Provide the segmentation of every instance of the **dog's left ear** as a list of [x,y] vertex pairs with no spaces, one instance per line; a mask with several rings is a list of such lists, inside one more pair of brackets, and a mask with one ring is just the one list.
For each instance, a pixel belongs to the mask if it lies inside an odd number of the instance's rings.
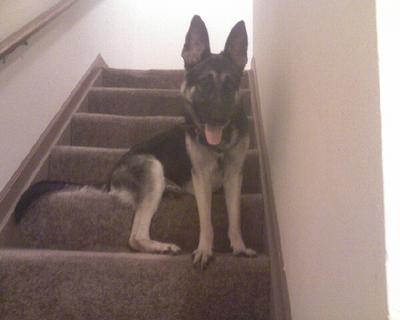
[[247,33],[244,21],[240,21],[233,27],[227,39],[223,53],[225,55],[232,59],[235,64],[243,70],[247,62],[247,54],[248,42]]
[[208,32],[204,22],[197,14],[192,18],[189,30],[186,35],[185,42],[183,49],[181,54],[184,60],[185,68],[189,68],[199,62],[203,59],[210,55],[210,46]]

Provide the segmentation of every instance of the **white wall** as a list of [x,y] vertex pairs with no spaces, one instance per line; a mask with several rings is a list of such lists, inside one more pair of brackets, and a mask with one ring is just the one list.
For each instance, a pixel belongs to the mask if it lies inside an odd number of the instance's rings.
[[400,154],[400,147],[399,143],[400,131],[400,96],[399,92],[400,74],[400,44],[398,40],[398,32],[400,29],[400,3],[395,0],[390,1],[377,1],[378,34],[379,54],[380,84],[380,92],[382,123],[382,134],[384,181],[386,242],[388,297],[390,317],[391,320],[400,320],[400,252],[399,248],[400,240]]
[[0,42],[10,35],[18,30],[30,21],[37,17],[41,13],[45,11],[61,0],[0,0]]
[[387,320],[385,269],[384,224],[379,99],[375,13],[374,0],[340,0],[336,1],[304,0],[254,0],[254,50],[261,93],[262,110],[270,159],[271,171],[292,311],[293,320]]
[[135,66],[140,68],[154,68],[155,64],[161,68],[172,68],[170,67],[182,68],[182,61],[180,54],[185,36],[191,19],[194,14],[199,14],[205,22],[208,29],[211,45],[212,52],[218,53],[223,50],[226,39],[233,25],[240,20],[244,20],[249,36],[249,45],[248,56],[252,58],[252,0],[204,0],[200,1],[196,0],[189,1],[175,0],[162,1],[158,0],[141,0],[137,1],[135,31],[135,50],[131,61],[135,61]]
[[86,70],[99,52],[111,67],[144,69],[149,68],[183,68],[183,63],[180,54],[186,32],[193,14],[197,13],[201,15],[208,26],[213,49],[217,52],[223,49],[223,45],[230,29],[237,20],[244,19],[248,27],[250,40],[252,36],[251,31],[252,2],[247,0],[222,0],[215,3],[208,1],[117,0],[87,0],[78,2],[73,7],[31,39],[28,47],[19,48],[13,55],[8,57],[6,64],[0,64],[0,190],[3,188]]

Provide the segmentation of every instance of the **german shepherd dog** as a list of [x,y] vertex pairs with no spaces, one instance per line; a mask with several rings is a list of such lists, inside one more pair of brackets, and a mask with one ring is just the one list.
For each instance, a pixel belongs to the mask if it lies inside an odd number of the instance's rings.
[[[169,131],[159,134],[145,142],[134,146],[120,160],[111,173],[107,191],[131,206],[135,213],[128,245],[134,250],[143,252],[176,254],[181,250],[177,245],[155,241],[150,238],[150,223],[165,190],[169,188],[181,190],[195,194],[200,223],[200,236],[198,247],[193,253],[193,263],[204,268],[213,256],[213,229],[211,221],[211,202],[212,192],[223,186],[229,219],[228,235],[234,255],[251,257],[256,255],[255,251],[246,247],[242,238],[240,222],[240,198],[242,179],[242,168],[249,145],[249,131],[247,117],[240,101],[239,89],[243,70],[247,62],[247,32],[243,21],[238,22],[229,33],[223,53],[211,54],[207,28],[201,18],[196,15],[192,19],[182,52],[185,69],[185,76],[181,91],[185,101],[184,114],[185,122]],[[16,218],[20,219],[22,211],[35,199],[45,193],[78,187],[56,182],[45,182],[33,186],[23,195],[16,209]]]

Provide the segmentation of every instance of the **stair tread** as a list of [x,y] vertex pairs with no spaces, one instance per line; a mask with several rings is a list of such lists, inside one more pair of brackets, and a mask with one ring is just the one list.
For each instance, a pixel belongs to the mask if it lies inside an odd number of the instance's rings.
[[74,115],[71,121],[71,144],[78,146],[85,146],[119,148],[129,148],[134,145],[147,140],[157,134],[172,128],[179,124],[183,123],[183,117],[167,116],[153,116],[149,117],[141,116],[126,116],[91,113],[79,113]]
[[[118,252],[96,251],[85,251],[46,249],[12,248],[2,248],[0,251],[0,264],[7,260],[12,261],[25,261],[29,260],[40,264],[48,262],[55,262],[64,260],[69,261],[75,258],[82,263],[86,261],[95,264],[99,263],[94,260],[102,260],[106,259],[113,263],[118,263],[122,261],[129,261],[130,264],[153,264],[157,263],[168,264],[166,267],[173,265],[181,265],[189,271],[197,272],[191,265],[191,254],[166,255],[160,254],[153,254],[137,252]],[[254,258],[248,258],[236,257],[229,253],[215,253],[215,259],[208,269],[209,273],[216,272],[221,268],[226,272],[232,271],[235,272],[242,272],[241,268],[246,268],[247,272],[268,272],[269,266],[269,258],[266,254],[261,254]],[[208,276],[205,271],[204,275]]]
[[[124,93],[134,95],[159,95],[164,97],[167,96],[181,97],[181,93],[179,89],[171,88],[141,88],[119,87],[105,87],[97,86],[90,89],[89,93]],[[248,89],[241,89],[241,91],[248,91]]]
[[[89,189],[84,192],[69,191],[50,194],[41,198],[31,207],[27,211],[16,229],[20,246],[25,247],[57,249],[107,251],[128,251],[127,241],[129,237],[133,214],[132,210],[107,193]],[[164,197],[152,221],[151,234],[153,238],[160,241],[177,243],[184,251],[189,252],[195,249],[198,243],[199,229],[197,207],[194,196],[186,194],[172,196],[168,195]],[[260,252],[264,251],[263,230],[264,212],[262,194],[243,194],[241,198],[242,226],[243,237],[247,245]],[[212,216],[215,233],[214,247],[216,251],[225,252],[230,252],[229,241],[227,237],[227,214],[223,195],[214,194],[212,204]]]
[[105,68],[102,73],[103,83],[104,86],[129,86],[154,87],[175,88],[179,88],[179,86],[182,82],[184,77],[184,69],[170,69],[164,70],[160,69],[146,70],[119,69],[115,68]]
[[[103,93],[110,92],[116,92],[129,93],[133,95],[138,94],[147,95],[151,95],[174,96],[181,96],[181,90],[176,88],[146,88],[124,87],[107,87],[98,86],[90,88],[89,92],[105,92]],[[240,91],[243,94],[250,94],[250,90],[246,88],[241,88]]]
[[[109,174],[117,162],[128,149],[114,148],[82,147],[83,146],[55,146],[50,153],[48,176],[50,180],[89,184],[107,183],[109,178]],[[243,185],[242,189],[244,193],[259,193],[261,189],[260,180],[260,176],[257,150],[253,149],[248,151],[248,155],[244,163],[243,176]]]
[[[231,251],[227,234],[228,223],[224,196],[220,193],[213,195],[212,209],[215,261],[203,272],[192,266],[190,252],[198,246],[199,226],[196,201],[193,195],[164,196],[152,222],[151,235],[154,240],[178,243],[185,254],[170,256],[131,252],[127,245],[134,212],[109,194],[91,189],[47,194],[30,207],[20,223],[15,226],[13,238],[7,248],[0,248],[0,271],[1,287],[0,318],[11,320],[28,319],[117,319],[212,320],[269,319],[270,291],[270,258],[265,254],[264,223],[264,202],[261,192],[257,149],[251,149],[245,162],[241,204],[243,237],[246,244],[262,254],[253,259],[238,258],[226,253]],[[106,182],[114,165],[134,142],[130,137],[148,139],[147,133],[163,130],[182,121],[183,99],[179,90],[184,77],[184,70],[134,70],[103,68],[96,85],[90,89],[81,109],[88,112],[73,115],[70,130],[65,135],[71,134],[72,146],[54,146],[47,161],[48,180],[93,184]],[[248,72],[245,72],[241,85],[242,102],[248,115],[251,115],[251,107]]]
[[[71,123],[71,144],[78,146],[85,146],[119,148],[129,148],[133,145],[140,143],[149,139],[157,134],[172,128],[184,122],[183,116],[128,116],[97,113],[76,113],[72,118]],[[252,117],[249,117],[250,123],[250,135],[251,139],[250,144],[252,148],[255,144],[255,138],[254,127],[252,124]]]
[[[179,90],[175,89],[139,88],[98,87],[90,89],[88,96],[88,111],[95,113],[104,113],[130,115],[164,115],[177,116],[182,115],[184,104],[184,100]],[[246,89],[241,89],[242,98],[242,102],[247,114],[251,114],[251,110],[250,91]]]
[[192,267],[190,255],[168,256],[125,253],[103,253],[43,250],[8,250],[0,250],[0,276],[2,280],[2,316],[7,320],[32,319],[141,319],[186,320],[217,319],[225,320],[245,319],[268,320],[269,284],[269,259],[265,255],[252,259],[235,258],[230,255],[217,255],[215,260],[203,273]]
[[[102,86],[109,86],[150,87],[179,88],[184,78],[184,69],[161,69],[139,70],[126,69],[108,68],[104,68],[102,72]],[[248,87],[249,83],[248,76],[248,72],[244,70],[241,86],[244,87]]]
[[[116,114],[100,113],[78,112],[71,117],[74,118],[84,118],[91,119],[89,118],[97,119],[112,120],[114,119],[119,120],[136,121],[134,120],[147,121],[156,121],[160,119],[164,119],[168,121],[177,121],[182,122],[184,118],[182,115],[171,116],[157,115],[153,116],[139,115],[122,115]],[[248,116],[249,121],[253,121],[253,116]]]

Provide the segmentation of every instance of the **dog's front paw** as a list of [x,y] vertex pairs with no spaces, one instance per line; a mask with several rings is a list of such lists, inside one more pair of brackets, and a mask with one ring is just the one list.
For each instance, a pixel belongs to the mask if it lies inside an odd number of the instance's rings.
[[133,250],[142,252],[151,253],[155,253],[175,255],[179,254],[181,250],[177,245],[170,243],[165,243],[152,240],[148,239],[130,239],[129,241],[129,245]]
[[204,270],[213,259],[213,255],[212,250],[200,248],[198,248],[192,253],[193,263],[195,266],[199,265],[201,270]]
[[238,257],[245,257],[252,258],[257,256],[257,254],[255,250],[249,248],[243,247],[239,247],[241,248],[233,248],[233,254]]
[[254,249],[247,248],[242,238],[240,231],[237,231],[233,230],[228,234],[230,239],[231,245],[232,250],[234,255],[240,257],[256,257],[257,255],[256,251],[252,250]]

